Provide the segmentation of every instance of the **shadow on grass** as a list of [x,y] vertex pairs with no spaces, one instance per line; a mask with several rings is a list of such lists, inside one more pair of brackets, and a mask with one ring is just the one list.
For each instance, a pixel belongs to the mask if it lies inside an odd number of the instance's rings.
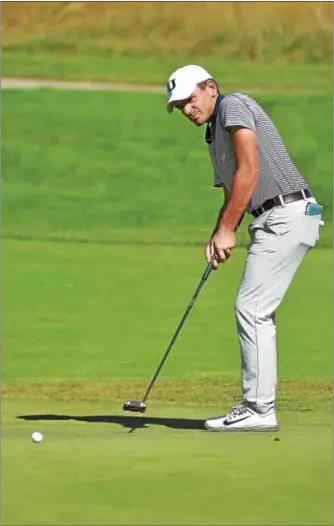
[[97,423],[105,423],[118,424],[123,427],[131,429],[144,428],[150,425],[156,425],[163,426],[175,429],[196,430],[204,430],[204,421],[195,419],[171,418],[148,417],[142,416],[118,416],[114,415],[110,416],[73,416],[67,415],[47,414],[37,415],[21,415],[16,418],[28,421],[40,421],[44,420],[53,421],[64,421],[73,420],[82,422]]

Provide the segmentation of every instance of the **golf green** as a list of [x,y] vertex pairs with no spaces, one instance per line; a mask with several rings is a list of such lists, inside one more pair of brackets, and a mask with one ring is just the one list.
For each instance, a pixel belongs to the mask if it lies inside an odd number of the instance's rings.
[[[122,405],[126,398],[140,398],[167,346],[205,268],[203,249],[194,247],[109,245],[3,240],[3,290],[2,523],[6,525],[203,525],[330,525],[332,516],[331,335],[331,250],[317,248],[307,256],[278,312],[279,381],[278,410],[281,430],[277,433],[211,434],[203,429],[204,419],[231,408],[239,394],[240,360],[234,321],[233,307],[245,255],[244,249],[235,249],[230,260],[208,279],[152,391],[146,414],[138,416],[122,412]],[[45,436],[42,444],[33,444],[30,434],[38,430]]]

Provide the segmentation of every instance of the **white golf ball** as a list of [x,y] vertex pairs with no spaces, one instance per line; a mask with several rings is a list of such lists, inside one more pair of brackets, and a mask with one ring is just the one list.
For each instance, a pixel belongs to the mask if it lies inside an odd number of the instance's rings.
[[43,437],[42,433],[38,432],[33,432],[31,438],[32,436],[32,441],[36,443],[40,443],[43,439]]

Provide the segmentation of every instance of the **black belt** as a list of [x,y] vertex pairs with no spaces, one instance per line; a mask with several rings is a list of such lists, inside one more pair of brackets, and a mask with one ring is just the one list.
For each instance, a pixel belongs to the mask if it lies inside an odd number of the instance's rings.
[[252,212],[253,217],[257,217],[276,206],[282,206],[282,203],[287,204],[310,197],[314,197],[312,193],[309,189],[304,189],[287,194],[275,197],[264,202],[262,206]]

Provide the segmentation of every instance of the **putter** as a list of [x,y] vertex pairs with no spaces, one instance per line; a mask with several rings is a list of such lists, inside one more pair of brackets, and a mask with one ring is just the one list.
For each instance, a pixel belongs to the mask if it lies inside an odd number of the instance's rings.
[[135,400],[129,400],[124,403],[123,410],[126,411],[145,413],[147,405],[146,402],[150,392],[155,382],[172,347],[187,317],[194,304],[197,297],[200,291],[208,277],[212,269],[213,258],[209,263],[204,273],[193,297],[190,302],[184,315],[159,365],[154,376],[145,393],[141,401]]

